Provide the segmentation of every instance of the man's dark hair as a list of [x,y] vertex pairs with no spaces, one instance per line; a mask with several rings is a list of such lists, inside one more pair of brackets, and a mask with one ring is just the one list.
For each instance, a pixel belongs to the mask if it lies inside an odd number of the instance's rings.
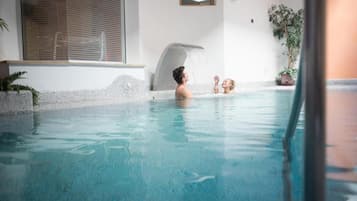
[[177,67],[177,68],[173,70],[173,77],[177,83],[177,84],[181,84],[183,83],[182,79],[184,75],[183,72],[185,68],[184,66],[181,66]]

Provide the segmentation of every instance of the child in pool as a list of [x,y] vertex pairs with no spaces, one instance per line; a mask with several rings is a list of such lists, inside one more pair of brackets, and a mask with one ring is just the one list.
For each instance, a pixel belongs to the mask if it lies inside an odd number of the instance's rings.
[[228,94],[233,92],[235,87],[235,81],[231,79],[225,79],[222,84],[222,87],[224,91],[224,94]]
[[217,76],[214,76],[214,87],[213,91],[215,94],[219,93],[219,86],[218,88],[219,80],[219,76],[215,75]]
[[[227,94],[232,93],[235,87],[235,81],[232,79],[225,79],[222,84],[223,92],[225,94]],[[214,76],[214,88],[213,90],[215,94],[219,93],[219,88],[218,86],[219,82],[219,78],[216,74],[216,76]]]

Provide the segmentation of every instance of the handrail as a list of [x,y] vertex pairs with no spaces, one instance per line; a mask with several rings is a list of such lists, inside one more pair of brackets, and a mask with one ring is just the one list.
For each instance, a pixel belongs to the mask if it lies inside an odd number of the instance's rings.
[[304,180],[303,184],[304,194],[304,201],[325,201],[325,169],[326,163],[325,154],[325,143],[326,139],[325,132],[325,92],[326,88],[325,83],[325,20],[326,4],[325,0],[305,0],[305,8],[304,41],[300,59],[300,67],[294,100],[294,102],[285,136],[283,140],[283,145],[286,149],[283,167],[283,177],[286,184],[284,190],[285,200],[291,200],[290,164],[291,158],[291,154],[290,145],[292,136],[294,135],[302,103],[305,98],[305,120],[304,153]]
[[325,175],[326,157],[325,143],[326,139],[325,132],[325,89],[326,91],[325,81],[325,0],[305,0],[305,14],[304,37],[304,41],[300,59],[300,67],[293,106],[288,125],[283,142],[285,153],[283,168],[283,176],[285,184],[284,192],[285,200],[292,201],[291,192],[290,172],[291,152],[290,147],[291,139],[294,135],[302,104],[305,99],[305,119],[304,152],[304,173],[303,192],[304,201],[325,201],[325,187],[326,183]]
[[302,48],[301,54],[299,62],[299,67],[297,81],[296,85],[294,98],[289,120],[286,131],[284,136],[283,143],[284,149],[289,149],[290,147],[291,138],[292,138],[295,132],[301,109],[303,103],[305,98],[304,96],[303,89],[303,82],[302,78],[303,72],[304,52],[304,48]]
[[304,48],[302,48],[300,55],[298,74],[293,103],[287,127],[283,140],[284,156],[283,165],[283,169],[282,173],[284,185],[284,200],[289,201],[294,200],[292,199],[291,190],[290,170],[291,156],[291,149],[290,151],[291,143],[291,138],[294,136],[297,125],[301,110],[305,97],[303,91],[303,82],[304,60]]

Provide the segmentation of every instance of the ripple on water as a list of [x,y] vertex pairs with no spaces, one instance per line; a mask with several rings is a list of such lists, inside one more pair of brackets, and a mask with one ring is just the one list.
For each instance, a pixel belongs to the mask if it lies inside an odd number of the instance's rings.
[[[0,119],[0,176],[8,186],[0,185],[0,200],[25,200],[17,195],[24,195],[29,200],[60,198],[64,200],[153,200],[157,201],[176,200],[211,201],[215,200],[274,201],[283,200],[282,162],[283,158],[282,138],[288,118],[292,96],[291,92],[260,92],[256,93],[245,93],[230,97],[224,96],[212,98],[193,99],[187,108],[177,107],[175,101],[157,101],[145,103],[43,112],[35,113],[33,118],[24,124],[25,118]],[[354,199],[356,194],[355,181],[343,180],[349,174],[356,175],[356,163],[352,162],[348,167],[340,161],[339,153],[347,154],[356,153],[355,141],[348,141],[357,138],[355,134],[345,132],[336,140],[332,140],[328,149],[329,165],[329,192],[334,201]],[[302,143],[303,135],[294,136],[296,156],[293,164],[293,183],[298,189],[302,189],[300,167],[302,159],[300,146],[296,145]],[[353,118],[346,117],[341,124],[345,130],[355,129]],[[300,120],[297,133],[302,134],[303,124]],[[335,118],[342,113],[338,110],[334,114]],[[297,189],[293,194],[302,194]]]

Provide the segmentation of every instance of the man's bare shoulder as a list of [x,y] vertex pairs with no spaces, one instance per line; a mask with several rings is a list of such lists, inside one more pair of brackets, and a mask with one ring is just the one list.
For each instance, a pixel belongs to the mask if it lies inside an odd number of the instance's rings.
[[191,92],[184,86],[182,85],[178,86],[177,85],[176,92],[176,97],[179,98],[191,98],[192,96]]

